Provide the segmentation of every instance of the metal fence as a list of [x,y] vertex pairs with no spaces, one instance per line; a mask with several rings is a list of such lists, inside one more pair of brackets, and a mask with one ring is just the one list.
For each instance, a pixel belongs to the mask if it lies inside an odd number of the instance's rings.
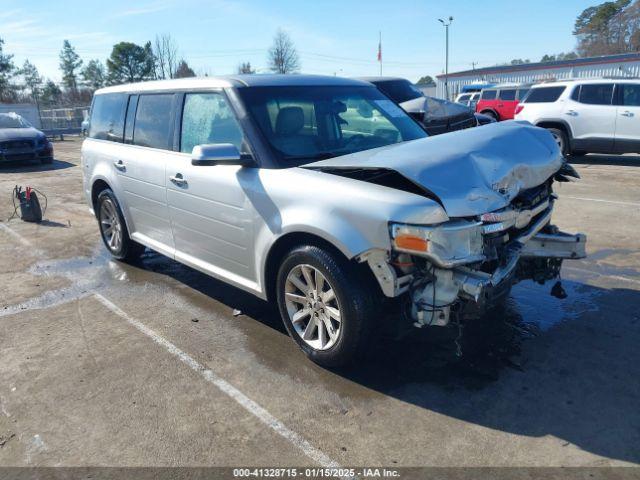
[[64,134],[70,134],[81,133],[82,122],[88,117],[89,111],[89,106],[78,106],[74,107],[49,109],[40,109],[40,115],[42,130],[53,135]]

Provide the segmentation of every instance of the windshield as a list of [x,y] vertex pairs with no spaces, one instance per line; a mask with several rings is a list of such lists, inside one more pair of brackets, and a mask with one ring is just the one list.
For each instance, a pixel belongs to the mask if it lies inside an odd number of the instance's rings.
[[21,116],[14,113],[9,113],[7,114],[0,114],[0,128],[27,128],[32,126],[23,118]]
[[320,160],[397,143],[427,137],[425,131],[399,107],[373,87],[328,86],[324,87],[254,87],[237,89],[250,115],[258,126],[275,156],[278,164],[283,167],[292,167]]

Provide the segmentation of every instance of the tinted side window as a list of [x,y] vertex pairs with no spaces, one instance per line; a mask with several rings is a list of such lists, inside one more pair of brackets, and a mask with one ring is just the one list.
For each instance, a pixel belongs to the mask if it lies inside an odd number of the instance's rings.
[[482,92],[481,97],[482,100],[492,100],[496,98],[497,91],[495,90],[486,90]]
[[514,101],[516,97],[516,90],[514,89],[510,89],[508,90],[500,90],[499,98],[502,100],[509,101]]
[[547,87],[535,88],[531,89],[529,93],[525,99],[524,98],[524,103],[548,103],[555,102],[560,96],[564,91],[566,87],[562,86],[555,87]]
[[223,95],[216,93],[194,93],[185,95],[182,121],[180,151],[190,153],[194,146],[204,144],[231,143],[241,150],[243,141],[243,133],[232,111]]
[[525,89],[519,89],[517,93],[517,99],[520,100],[524,99],[527,94],[529,91],[529,89],[527,88]]
[[173,98],[173,94],[151,94],[147,95],[141,95],[138,100],[137,113],[136,111],[133,139],[133,144],[141,146],[162,149],[170,149],[171,140],[170,136],[171,128],[171,113]]
[[122,142],[123,138],[124,120],[124,112],[128,96],[125,94],[108,94],[98,95],[94,98],[91,115],[89,134],[90,138]]
[[621,90],[620,99],[620,104],[624,106],[640,106],[640,84],[621,84],[617,86]]
[[613,88],[614,88],[613,84],[585,84],[581,86],[579,98],[579,103],[602,105],[611,105],[612,101]]

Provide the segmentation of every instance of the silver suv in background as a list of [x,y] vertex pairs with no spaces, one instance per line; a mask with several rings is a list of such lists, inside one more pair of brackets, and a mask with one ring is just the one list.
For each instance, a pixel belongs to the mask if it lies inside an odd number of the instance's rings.
[[184,79],[109,87],[96,92],[92,106],[89,136],[82,145],[82,163],[85,195],[96,216],[103,241],[115,259],[132,260],[146,247],[277,304],[289,334],[312,360],[326,366],[344,365],[365,351],[378,327],[382,302],[394,305],[393,322],[421,327],[454,325],[466,315],[478,315],[486,305],[503,298],[515,281],[532,278],[540,282],[557,277],[563,259],[584,257],[585,236],[564,234],[549,223],[555,199],[553,183],[577,174],[565,163],[552,137],[544,129],[512,123],[486,126],[429,138],[422,128],[398,106],[369,83],[333,77],[252,75],[223,78]]

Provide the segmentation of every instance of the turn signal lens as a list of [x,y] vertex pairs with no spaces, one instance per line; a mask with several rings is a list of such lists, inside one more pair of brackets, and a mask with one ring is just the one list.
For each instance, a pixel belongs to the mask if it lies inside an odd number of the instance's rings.
[[428,251],[428,240],[416,236],[410,235],[400,235],[395,238],[394,242],[397,248],[408,250],[425,252]]

